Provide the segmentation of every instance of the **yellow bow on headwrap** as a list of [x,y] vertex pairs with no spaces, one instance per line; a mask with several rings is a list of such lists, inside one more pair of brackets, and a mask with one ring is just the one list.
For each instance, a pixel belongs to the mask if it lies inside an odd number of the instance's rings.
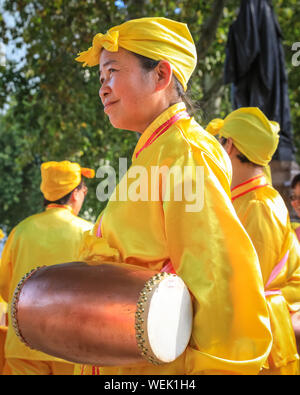
[[49,201],[55,201],[62,198],[76,188],[80,184],[82,176],[89,178],[93,178],[95,176],[95,172],[93,169],[85,168],[81,168],[79,164],[73,162],[65,161],[60,162],[50,161],[51,162],[46,162],[41,165],[41,174],[42,180],[40,188],[45,198]]
[[217,136],[215,135],[219,134],[220,130],[223,126],[224,124],[224,120],[218,118],[213,120],[207,125],[206,129],[208,132],[214,136]]
[[256,107],[245,107],[234,111],[227,116],[224,120],[220,119],[212,120],[208,125],[206,130],[213,135],[218,135],[221,137],[232,138],[234,144],[239,151],[243,154],[252,162],[261,166],[267,166],[276,150],[279,140],[279,133],[280,127],[277,122],[269,121],[260,109]]
[[111,52],[118,52],[118,43],[119,31],[113,31],[112,33],[108,32],[105,34],[99,33],[93,38],[93,42],[92,46],[86,51],[81,53],[78,58],[76,58],[77,61],[84,62],[83,66],[94,66],[99,64],[99,56],[102,48],[104,48]]
[[140,55],[156,60],[168,60],[172,66],[172,70],[186,91],[188,81],[196,66],[197,60],[197,54],[193,39],[186,24],[165,18],[156,17],[158,18],[143,18],[131,20],[112,28],[105,34],[98,33],[94,38],[92,46],[86,51],[80,53],[76,60],[84,63],[83,66],[94,66],[99,64],[100,53],[103,48],[111,52],[117,52],[120,47]]

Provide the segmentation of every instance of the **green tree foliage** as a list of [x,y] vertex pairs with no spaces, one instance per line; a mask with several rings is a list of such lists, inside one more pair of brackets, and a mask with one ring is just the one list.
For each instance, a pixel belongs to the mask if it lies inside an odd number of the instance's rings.
[[[223,85],[223,70],[228,29],[236,16],[240,0],[126,0],[122,1],[102,0],[3,0],[3,9],[14,16],[15,24],[6,24],[5,15],[0,16],[0,39],[5,45],[14,42],[17,47],[26,44],[25,58],[17,62],[9,60],[5,67],[0,65],[0,106],[3,110],[0,119],[0,170],[1,174],[0,193],[1,198],[0,213],[0,224],[9,230],[23,218],[42,209],[42,196],[39,190],[40,178],[40,163],[51,160],[66,160],[77,161],[83,166],[97,169],[102,162],[108,162],[118,171],[118,157],[127,157],[129,162],[138,137],[135,133],[113,129],[104,114],[98,95],[99,85],[97,68],[83,68],[73,60],[78,52],[89,48],[93,35],[131,18],[146,16],[164,16],[188,23],[197,46],[199,62],[190,84],[190,95],[198,105],[197,120],[204,125],[214,116],[224,116],[231,110],[229,88]],[[297,7],[296,0],[278,0],[276,9],[284,33],[291,84],[291,94],[294,126],[300,118],[299,97],[299,71],[291,66],[291,44],[299,38],[295,36],[295,31],[300,32],[299,17],[295,11]],[[95,218],[106,204],[96,199],[96,187],[100,180],[88,180],[89,192],[85,204],[85,216]],[[295,134],[300,133],[295,126]]]

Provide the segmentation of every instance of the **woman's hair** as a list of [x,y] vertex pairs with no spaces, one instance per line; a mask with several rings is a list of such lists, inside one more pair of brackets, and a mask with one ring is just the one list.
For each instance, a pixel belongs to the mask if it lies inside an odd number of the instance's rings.
[[294,189],[299,182],[300,184],[300,174],[297,174],[292,180],[291,184],[291,188]]
[[44,198],[44,202],[43,203],[44,207],[45,207],[50,204],[53,204],[64,205],[68,203],[72,194],[76,188],[77,189],[80,190],[84,186],[84,182],[85,181],[81,180],[80,184],[70,192],[66,195],[59,199],[55,201],[48,201],[48,200]]
[[[192,100],[184,90],[183,86],[182,85],[174,74],[173,75],[173,79],[177,94],[181,100],[185,103],[186,106],[188,111],[192,114],[195,112],[195,108],[194,104]],[[139,54],[132,52],[132,54],[136,56],[140,61],[140,63],[143,69],[148,72],[154,69],[158,65],[160,61],[157,61]]]
[[[241,163],[245,163],[250,164],[255,167],[259,167],[261,166],[257,164],[250,161],[246,156],[241,153],[240,153],[236,155],[239,160]],[[227,140],[228,139],[224,137],[220,137],[219,142],[220,140],[221,145],[224,146],[226,144]]]

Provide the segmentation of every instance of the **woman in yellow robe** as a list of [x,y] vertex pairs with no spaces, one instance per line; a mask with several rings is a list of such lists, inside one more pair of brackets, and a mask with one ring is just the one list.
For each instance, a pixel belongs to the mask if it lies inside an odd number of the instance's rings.
[[297,312],[300,308],[300,252],[299,245],[291,226],[288,210],[281,196],[270,184],[264,172],[264,167],[268,165],[277,146],[278,140],[279,125],[269,121],[258,108],[241,108],[228,115],[224,120],[215,120],[210,123],[207,128],[213,135],[217,133],[231,160],[233,169],[232,188],[232,201],[238,216],[250,237],[255,247],[259,258],[265,289],[265,293],[269,311],[273,336],[273,344],[271,352],[262,372],[264,374],[299,374],[299,360],[291,318],[291,313]]
[[[141,134],[132,158],[132,164],[112,195],[104,211],[100,216],[92,232],[86,233],[82,245],[80,258],[91,264],[96,264],[102,260],[132,264],[161,271],[170,266],[185,282],[193,296],[194,304],[194,320],[192,336],[187,350],[174,362],[160,366],[155,366],[148,362],[138,366],[106,367],[78,366],[76,374],[257,374],[267,358],[272,343],[267,310],[257,255],[248,236],[238,220],[230,199],[231,166],[228,158],[219,144],[192,118],[188,115],[181,96],[196,65],[196,53],[194,43],[186,25],[163,18],[144,18],[130,21],[110,29],[105,35],[99,34],[93,39],[93,47],[79,56],[78,60],[92,66],[100,63],[100,97],[110,121],[115,127],[136,131]],[[158,171],[167,167],[167,179]]]

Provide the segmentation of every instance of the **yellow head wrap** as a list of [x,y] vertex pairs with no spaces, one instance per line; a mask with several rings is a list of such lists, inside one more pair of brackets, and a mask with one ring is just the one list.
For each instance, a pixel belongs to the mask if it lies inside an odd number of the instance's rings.
[[206,129],[211,134],[227,138],[232,138],[233,142],[237,149],[249,159],[253,163],[263,166],[267,166],[271,159],[278,145],[279,139],[279,133],[280,127],[277,122],[269,121],[260,109],[256,107],[249,107],[245,108],[241,108],[230,113],[224,120],[220,119],[215,119],[209,123]]
[[168,60],[172,66],[174,73],[186,91],[188,81],[196,66],[197,60],[197,54],[193,39],[186,24],[160,17],[155,18],[143,18],[131,20],[112,28],[105,34],[98,33],[93,40],[92,46],[87,51],[80,53],[76,60],[80,62],[84,62],[83,66],[94,66],[99,64],[100,53],[103,48],[111,52],[117,52],[119,47],[154,60]]
[[3,233],[2,229],[0,229],[0,239],[3,239],[5,236],[4,231]]
[[57,162],[52,161],[41,164],[41,174],[42,180],[40,188],[45,198],[49,201],[55,201],[63,197],[69,193],[73,190],[80,184],[82,176],[89,178],[93,178],[95,174],[94,170],[86,168],[81,168],[79,164],[67,161]]

